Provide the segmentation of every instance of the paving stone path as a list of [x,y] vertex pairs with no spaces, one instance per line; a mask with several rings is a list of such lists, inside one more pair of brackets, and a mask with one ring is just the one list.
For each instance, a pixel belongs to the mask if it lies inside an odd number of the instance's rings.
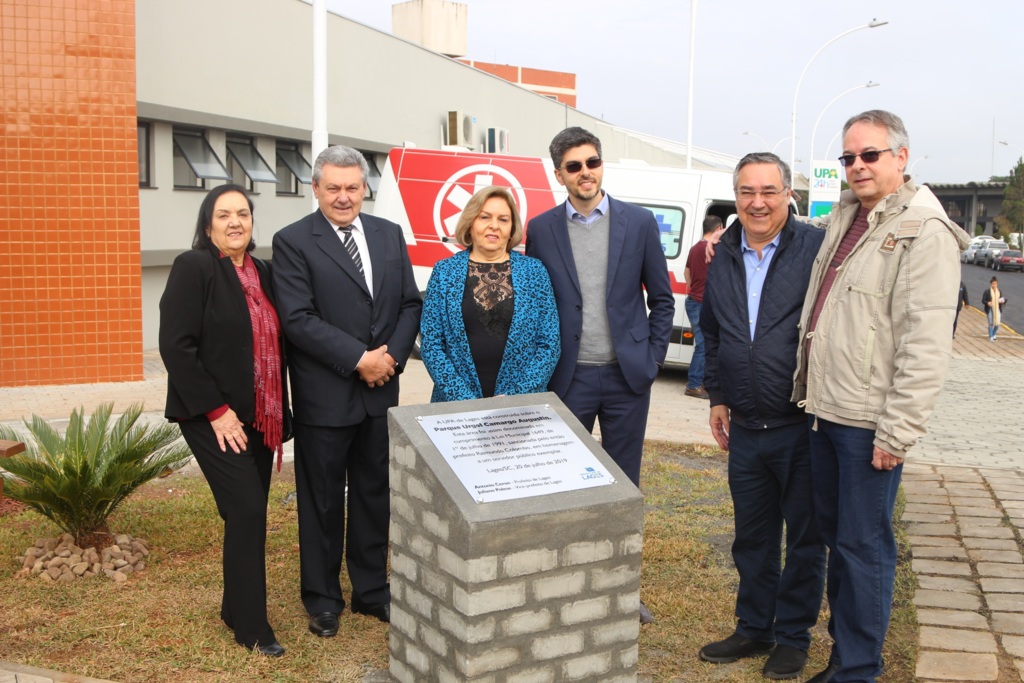
[[963,316],[946,388],[930,424],[928,436],[912,450],[902,478],[907,502],[905,513],[913,555],[912,566],[920,584],[914,598],[920,626],[920,645],[916,672],[918,680],[931,682],[1024,680],[1024,542],[1024,446],[1019,425],[1024,418],[1024,337],[1003,334],[995,344],[988,342],[981,314],[973,309]]

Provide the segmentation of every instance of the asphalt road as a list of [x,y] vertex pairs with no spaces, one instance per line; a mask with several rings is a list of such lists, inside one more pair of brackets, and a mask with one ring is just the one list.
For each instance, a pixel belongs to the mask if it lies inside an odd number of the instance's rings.
[[1018,332],[1024,333],[1024,272],[997,272],[979,265],[961,264],[961,277],[967,288],[970,304],[977,308],[982,309],[981,300],[982,294],[989,285],[990,280],[994,275],[998,278],[1001,292],[1008,299],[1002,313],[1003,322]]

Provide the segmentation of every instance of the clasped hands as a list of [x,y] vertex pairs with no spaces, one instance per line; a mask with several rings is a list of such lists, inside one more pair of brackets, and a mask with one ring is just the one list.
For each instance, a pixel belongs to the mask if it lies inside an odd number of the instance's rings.
[[383,386],[396,373],[397,362],[387,351],[387,344],[375,349],[365,351],[355,369],[361,379],[371,388]]

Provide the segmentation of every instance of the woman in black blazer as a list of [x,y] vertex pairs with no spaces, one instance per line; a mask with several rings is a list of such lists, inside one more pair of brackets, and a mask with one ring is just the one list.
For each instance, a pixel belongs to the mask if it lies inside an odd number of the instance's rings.
[[160,305],[159,349],[169,376],[165,417],[178,423],[211,488],[224,524],[222,621],[233,631],[238,644],[275,658],[285,653],[267,620],[265,554],[267,504],[274,452],[280,465],[288,411],[282,338],[267,264],[252,257],[253,204],[243,187],[225,184],[210,191],[200,207],[192,249],[175,258]]

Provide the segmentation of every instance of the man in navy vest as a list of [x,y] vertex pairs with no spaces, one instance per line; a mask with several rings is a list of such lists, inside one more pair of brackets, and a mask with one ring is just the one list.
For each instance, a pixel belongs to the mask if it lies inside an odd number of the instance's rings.
[[[746,154],[733,173],[738,220],[721,238],[709,268],[700,320],[706,347],[705,387],[710,395],[710,427],[720,448],[729,451],[728,476],[734,506],[735,538],[731,551],[740,579],[737,595],[735,632],[723,640],[705,645],[698,654],[704,660],[721,664],[770,653],[762,673],[773,680],[795,678],[802,672],[823,596],[826,548],[815,523],[811,483],[810,443],[803,409],[791,400],[799,334],[798,325],[814,260],[825,235],[824,231],[799,222],[790,215],[791,175],[788,166],[772,153]],[[784,527],[786,532],[785,565],[780,551]]]

